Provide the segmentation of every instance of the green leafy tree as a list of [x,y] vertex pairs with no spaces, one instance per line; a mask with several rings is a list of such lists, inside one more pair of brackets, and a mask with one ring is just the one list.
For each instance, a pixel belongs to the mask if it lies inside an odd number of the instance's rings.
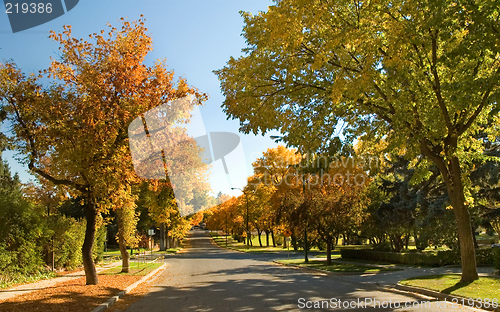
[[29,274],[36,273],[41,267],[43,263],[42,258],[42,248],[46,240],[47,224],[44,219],[45,209],[28,201],[23,195],[21,183],[17,174],[12,176],[7,162],[0,158],[0,222],[2,225],[0,228],[0,271],[4,274]]
[[[462,281],[470,282],[478,278],[470,217],[468,209],[471,199],[466,188],[469,161],[481,155],[482,145],[471,135],[480,130],[491,136],[497,135],[499,126],[498,106],[500,74],[498,35],[500,28],[498,3],[484,0],[464,1],[435,0],[415,1],[365,1],[279,0],[265,12],[254,15],[243,13],[245,24],[243,33],[248,45],[244,50],[246,54],[238,59],[231,58],[226,67],[216,71],[226,98],[223,105],[224,110],[231,118],[239,118],[242,132],[264,132],[273,129],[281,130],[289,144],[314,149],[326,144],[331,138],[339,121],[343,121],[347,127],[346,136],[350,140],[356,137],[375,142],[382,138],[387,140],[389,150],[396,147],[405,151],[410,160],[419,154],[437,166],[447,190],[457,223],[462,264]],[[487,128],[481,129],[488,115],[493,117]]]

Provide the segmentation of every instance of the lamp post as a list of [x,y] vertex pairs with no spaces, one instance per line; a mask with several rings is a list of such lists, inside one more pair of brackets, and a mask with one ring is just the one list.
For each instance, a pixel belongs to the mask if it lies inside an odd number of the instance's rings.
[[228,222],[227,218],[228,220],[227,210],[225,214],[226,227],[225,236],[226,246],[227,248],[227,244],[228,228]]
[[244,190],[240,188],[236,188],[232,187],[231,190],[233,190],[237,189],[242,191],[245,196],[246,200],[246,225],[247,243],[247,249],[249,249],[250,236],[249,229],[249,218],[248,201],[248,196]]

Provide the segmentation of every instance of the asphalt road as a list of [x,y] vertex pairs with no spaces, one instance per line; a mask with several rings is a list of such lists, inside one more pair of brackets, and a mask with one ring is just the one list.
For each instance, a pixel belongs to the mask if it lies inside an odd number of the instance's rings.
[[[482,311],[440,301],[425,302],[425,298],[408,293],[392,291],[377,285],[374,276],[332,276],[278,265],[268,262],[273,255],[245,253],[230,251],[215,246],[204,231],[192,231],[188,237],[186,251],[165,260],[170,266],[154,280],[150,293],[129,307],[128,312],[157,311],[306,311],[310,310],[339,311]],[[379,279],[384,280],[383,276],[381,272]],[[369,282],[363,282],[365,277]]]

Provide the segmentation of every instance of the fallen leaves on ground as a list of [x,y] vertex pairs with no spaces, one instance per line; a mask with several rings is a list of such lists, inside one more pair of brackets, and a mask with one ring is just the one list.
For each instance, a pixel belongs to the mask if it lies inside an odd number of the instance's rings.
[[22,312],[31,311],[72,312],[90,312],[99,305],[126,288],[129,285],[142,278],[144,276],[136,276],[115,274],[117,275],[99,275],[99,285],[85,285],[85,278],[83,277],[60,283],[52,287],[38,290],[11,298],[0,303],[0,312]]
[[142,283],[128,293],[108,309],[107,308],[106,312],[120,312],[124,311],[131,305],[141,299],[151,291],[151,287],[153,287],[157,278],[165,270],[161,270],[158,272],[143,283]]

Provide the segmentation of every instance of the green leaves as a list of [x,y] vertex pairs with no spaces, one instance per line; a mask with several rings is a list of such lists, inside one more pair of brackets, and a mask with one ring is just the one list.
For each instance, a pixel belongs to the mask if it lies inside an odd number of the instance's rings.
[[278,2],[266,12],[255,16],[243,14],[246,24],[243,34],[247,40],[246,55],[236,60],[232,58],[225,67],[217,71],[226,99],[222,107],[231,118],[239,118],[243,132],[264,133],[273,128],[289,135],[289,143],[297,146],[308,144],[314,149],[330,139],[340,117],[349,124],[349,131],[358,136],[374,130],[387,135],[387,126],[395,132],[391,134],[391,140],[410,139],[409,144],[417,144],[424,137],[434,141],[442,140],[454,131],[463,132],[479,117],[474,115],[475,110],[482,110],[483,101],[490,101],[498,96],[498,45],[489,39],[483,40],[477,36],[481,31],[490,39],[498,25],[498,11],[478,1],[472,4],[450,3],[446,1],[409,2],[353,3],[349,1],[334,2],[289,0]]

